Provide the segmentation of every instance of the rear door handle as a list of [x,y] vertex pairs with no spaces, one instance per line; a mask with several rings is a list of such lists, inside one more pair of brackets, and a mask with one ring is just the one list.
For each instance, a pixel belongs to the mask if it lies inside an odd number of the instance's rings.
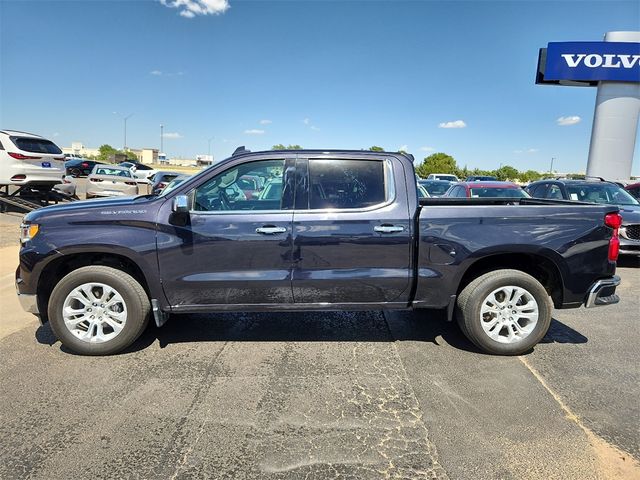
[[256,233],[258,233],[268,235],[270,235],[287,232],[287,228],[267,225],[262,227],[256,228]]
[[404,227],[401,226],[385,225],[374,226],[374,231],[381,233],[393,233],[400,232],[404,231]]

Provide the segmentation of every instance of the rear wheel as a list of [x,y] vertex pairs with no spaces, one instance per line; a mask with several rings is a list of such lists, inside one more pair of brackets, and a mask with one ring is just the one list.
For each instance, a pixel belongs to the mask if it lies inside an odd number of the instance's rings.
[[57,284],[51,295],[48,308],[48,314],[51,327],[57,338],[67,347],[77,353],[88,355],[106,355],[119,352],[133,343],[140,335],[148,323],[150,308],[148,296],[138,281],[123,271],[104,266],[88,266],[72,271]]
[[552,315],[552,302],[544,287],[533,277],[521,271],[504,269],[487,273],[475,279],[464,288],[457,300],[457,320],[464,334],[477,346],[485,352],[502,355],[519,355],[529,350],[541,340],[549,329]]

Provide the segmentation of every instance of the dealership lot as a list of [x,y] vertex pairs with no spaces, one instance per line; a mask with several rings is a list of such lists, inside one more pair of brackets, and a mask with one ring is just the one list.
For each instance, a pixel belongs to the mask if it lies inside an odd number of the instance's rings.
[[353,478],[637,478],[640,443],[639,301],[640,265],[635,259],[621,262],[621,304],[605,309],[556,311],[550,332],[534,352],[523,357],[495,357],[481,354],[437,312],[240,314],[174,316],[163,329],[150,328],[125,354],[109,357],[79,357],[62,350],[47,326],[39,326],[35,318],[21,311],[13,290],[18,216],[0,214],[0,295],[4,318],[0,325],[0,400],[4,406],[0,431],[4,446],[0,455],[0,478],[324,478],[338,476]]

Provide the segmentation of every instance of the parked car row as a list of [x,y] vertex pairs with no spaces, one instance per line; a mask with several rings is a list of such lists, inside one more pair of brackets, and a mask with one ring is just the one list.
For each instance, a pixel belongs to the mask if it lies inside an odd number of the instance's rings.
[[629,254],[640,255],[640,203],[631,193],[640,190],[640,183],[630,185],[625,188],[620,187],[617,183],[605,181],[600,179],[592,180],[548,179],[531,183],[525,189],[531,196],[537,198],[558,199],[618,206],[622,217],[622,224],[619,230],[621,254]]
[[[475,176],[470,180],[456,183],[434,179],[443,175],[435,174],[433,179],[418,180],[418,185],[425,188],[432,197],[475,198],[511,198],[516,199],[528,197],[610,205],[619,207],[622,218],[622,224],[620,228],[620,254],[640,255],[640,203],[638,199],[640,195],[640,183],[629,184],[623,188],[620,184],[599,179],[588,178],[584,180],[566,179],[547,179],[534,182],[524,187],[511,182],[494,181],[487,181]],[[419,191],[419,196],[424,197]]]

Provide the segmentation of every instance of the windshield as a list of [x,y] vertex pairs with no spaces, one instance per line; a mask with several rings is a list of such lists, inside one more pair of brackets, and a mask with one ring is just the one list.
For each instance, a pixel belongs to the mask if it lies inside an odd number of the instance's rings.
[[491,198],[495,197],[504,198],[527,198],[530,196],[520,188],[471,188],[470,190],[472,198]]
[[177,177],[168,184],[162,191],[159,195],[160,196],[164,196],[171,191],[189,177]]
[[609,183],[604,183],[600,184],[567,184],[566,188],[570,200],[582,201],[586,202],[595,203],[617,205],[640,205],[640,203],[635,199],[626,191],[617,185]]
[[45,139],[26,137],[15,137],[9,137],[17,147],[22,150],[34,153],[53,154],[61,154],[62,152],[60,148],[52,142]]
[[451,185],[451,182],[441,182],[437,181],[433,182],[424,181],[419,184],[432,196],[440,196],[444,195]]

